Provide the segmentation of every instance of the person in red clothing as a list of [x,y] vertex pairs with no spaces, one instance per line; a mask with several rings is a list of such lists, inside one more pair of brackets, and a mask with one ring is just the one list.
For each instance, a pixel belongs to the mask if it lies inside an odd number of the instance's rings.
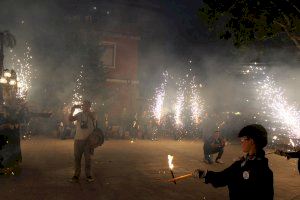
[[210,183],[215,187],[222,187],[227,186],[229,191],[229,196],[231,200],[251,200],[255,199],[272,200],[274,196],[273,177],[273,173],[268,165],[268,160],[265,156],[265,153],[263,149],[267,144],[267,130],[262,125],[254,124],[245,127],[238,133],[241,140],[241,145],[242,149],[245,154],[241,159],[235,162],[229,167],[222,171],[218,172],[200,169],[196,169],[193,174],[196,179],[204,179],[206,184]]

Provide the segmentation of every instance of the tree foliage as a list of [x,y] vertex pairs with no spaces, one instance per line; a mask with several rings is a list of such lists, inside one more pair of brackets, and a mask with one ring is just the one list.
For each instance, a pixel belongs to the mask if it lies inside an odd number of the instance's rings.
[[221,39],[232,40],[234,45],[238,47],[249,44],[256,41],[279,40],[284,38],[289,40],[294,43],[300,52],[300,9],[299,0],[225,0],[221,1],[215,0],[203,0],[203,5],[199,10],[199,16],[208,26],[210,31],[217,33]]
[[84,39],[81,33],[74,32],[72,37],[67,42],[67,48],[74,57],[76,57],[77,63],[84,66],[83,74],[84,78],[82,85],[84,89],[84,94],[82,94],[85,98],[92,99],[96,99],[99,95],[103,96],[105,92],[105,87],[103,86],[106,80],[107,76],[107,72],[100,59],[104,51],[103,45],[98,44],[101,42],[101,38],[97,37],[97,35],[90,34]]
[[[0,30],[0,66],[1,68],[3,67],[3,63],[4,55],[3,56],[4,47],[11,48],[13,48],[16,44],[16,40],[13,34],[12,35],[9,31],[5,30],[7,31],[3,31],[1,32]],[[1,70],[0,68],[1,72],[2,72],[2,68]]]
[[13,34],[12,34],[8,31],[7,30],[0,33],[1,35],[1,42],[3,42],[3,46],[5,47],[12,48],[16,45],[16,40]]

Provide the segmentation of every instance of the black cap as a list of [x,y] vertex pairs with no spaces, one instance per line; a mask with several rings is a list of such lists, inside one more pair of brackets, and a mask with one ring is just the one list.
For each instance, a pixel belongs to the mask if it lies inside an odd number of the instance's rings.
[[267,132],[265,128],[261,125],[257,124],[250,124],[252,125],[248,125],[241,129],[241,130],[239,133],[238,137],[243,137],[245,136],[253,139],[255,143],[258,148],[263,148],[267,145],[268,141],[267,136]]

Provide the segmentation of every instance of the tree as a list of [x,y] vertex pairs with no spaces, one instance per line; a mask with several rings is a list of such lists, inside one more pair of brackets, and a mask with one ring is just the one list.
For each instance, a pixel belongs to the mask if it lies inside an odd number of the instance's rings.
[[83,94],[84,98],[92,99],[96,99],[100,96],[103,96],[105,92],[105,87],[103,86],[106,80],[107,72],[104,67],[100,60],[102,53],[103,55],[104,47],[100,44],[101,40],[99,36],[89,33],[86,39],[82,38],[82,34],[76,32],[75,36],[82,39],[76,40],[72,39],[72,40],[68,42],[69,47],[71,50],[73,55],[76,55],[79,63],[84,66],[82,70],[83,70],[83,74],[82,87],[85,89]]
[[16,40],[14,36],[8,31],[2,31],[4,32],[0,32],[0,74],[2,77],[2,74],[4,66],[4,47],[13,48],[16,44]]
[[208,26],[210,31],[217,33],[221,39],[232,40],[234,45],[237,47],[248,45],[253,42],[270,40],[278,42],[282,41],[286,42],[289,41],[295,45],[300,53],[300,15],[299,0],[272,0],[268,1],[264,0],[228,0],[224,1],[212,0],[203,0],[203,5],[199,10],[199,16]]
[[[69,27],[65,30],[62,30],[63,42],[60,50],[62,57],[62,64],[57,66],[60,68],[64,68],[61,71],[65,73],[69,73],[73,76],[69,76],[68,83],[63,80],[60,82],[56,82],[55,88],[62,88],[61,93],[65,92],[65,87],[61,87],[62,84],[66,84],[70,83],[73,84],[73,81],[76,80],[75,87],[73,94],[73,98],[72,102],[79,102],[84,99],[88,99],[94,102],[103,102],[101,101],[106,95],[106,88],[104,85],[106,81],[107,73],[106,69],[101,62],[101,55],[103,54],[104,48],[102,44],[102,40],[101,33],[94,31],[90,26],[84,30],[80,30],[80,24],[66,23],[65,27]],[[70,98],[71,93],[65,94],[60,95],[63,97],[58,101],[65,101],[66,98]],[[95,108],[95,105],[92,106]]]

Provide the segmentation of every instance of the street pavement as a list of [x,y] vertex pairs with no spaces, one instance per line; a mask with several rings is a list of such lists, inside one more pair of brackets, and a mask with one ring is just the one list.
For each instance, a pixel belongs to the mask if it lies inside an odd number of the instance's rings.
[[[226,146],[223,158],[224,164],[218,164],[208,165],[203,162],[203,143],[199,141],[179,141],[167,140],[157,141],[139,140],[132,142],[125,140],[111,140],[105,141],[104,145],[95,150],[92,164],[95,181],[91,183],[86,182],[84,178],[84,163],[82,163],[82,173],[79,183],[70,183],[69,179],[73,176],[73,140],[60,140],[54,138],[38,137],[22,141],[23,162],[21,165],[22,171],[20,175],[14,175],[7,177],[0,177],[0,200],[74,200],[78,199],[117,200],[160,200],[164,199],[177,200],[228,200],[228,188],[215,188],[193,178],[178,182],[176,184],[163,181],[172,177],[168,168],[167,155],[173,155],[174,172],[175,176],[183,175],[192,171],[197,168],[219,171],[229,166],[237,158],[242,155],[239,144],[230,144]],[[288,160],[284,157],[273,154],[268,154],[270,167],[274,174],[274,180],[275,200],[300,200],[300,176],[296,168],[296,159]]]

